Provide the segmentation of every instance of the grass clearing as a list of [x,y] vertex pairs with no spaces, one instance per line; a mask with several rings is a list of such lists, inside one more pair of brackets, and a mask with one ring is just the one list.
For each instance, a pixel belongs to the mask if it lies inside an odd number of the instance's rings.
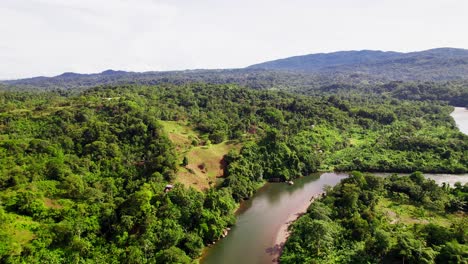
[[35,238],[33,230],[39,228],[40,224],[32,220],[31,217],[14,214],[10,213],[6,213],[5,216],[8,221],[5,221],[3,225],[0,226],[3,232],[9,235],[13,241],[18,244],[22,247],[28,243]]
[[180,166],[177,175],[176,181],[181,183],[188,187],[190,186],[202,191],[209,188],[211,184],[215,185],[219,182],[219,178],[223,177],[225,164],[223,160],[225,155],[232,149],[240,150],[242,144],[235,141],[227,141],[217,144],[212,144],[204,146],[193,146],[191,141],[195,140],[201,142],[200,137],[185,121],[160,121],[171,142],[176,146],[176,150],[181,161],[186,156],[189,163],[185,166]]
[[356,146],[356,147],[364,145],[369,142],[365,139],[364,138],[352,137],[353,138],[349,138],[349,144],[351,147]]
[[451,214],[443,215],[433,211],[424,208],[424,207],[407,204],[401,204],[391,200],[387,198],[381,198],[378,204],[376,209],[384,214],[389,220],[390,224],[395,224],[399,223],[408,225],[419,224],[427,224],[432,223],[443,226],[449,227],[455,218],[462,218],[466,216],[463,214]]
[[56,200],[48,198],[44,198],[43,200],[44,202],[44,204],[47,208],[60,209],[64,207],[60,205]]
[[215,184],[217,178],[223,177],[225,164],[224,163],[224,156],[232,149],[240,150],[241,144],[237,142],[226,141],[219,144],[207,146],[194,147],[185,154],[188,159],[188,165],[184,167],[181,166],[177,175],[177,182],[180,182],[187,186],[191,186],[199,190],[203,190],[209,188],[211,183]]
[[14,241],[17,241],[20,245],[24,245],[31,241],[35,236],[31,229],[40,225],[36,222],[35,222],[30,219],[26,219],[24,218],[26,217],[17,215],[15,221],[11,225],[11,234],[14,239]]
[[178,153],[182,153],[188,151],[192,146],[192,140],[194,139],[200,141],[198,135],[193,129],[189,127],[187,123],[180,121],[160,121],[163,127],[165,132],[167,133],[169,138],[174,144]]

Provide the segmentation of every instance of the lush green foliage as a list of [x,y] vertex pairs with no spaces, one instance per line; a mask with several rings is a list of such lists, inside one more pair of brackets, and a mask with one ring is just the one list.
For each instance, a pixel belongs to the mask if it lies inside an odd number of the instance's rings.
[[[409,176],[401,177],[396,175],[386,178],[356,172],[333,188],[328,190],[325,197],[311,204],[306,214],[292,225],[292,233],[285,245],[280,263],[435,263],[462,263],[468,258],[467,233],[468,227],[465,215],[468,210],[468,185],[463,186],[459,184],[453,189],[446,186],[438,187],[434,181],[426,179],[419,173],[414,173]],[[391,210],[406,208],[406,212],[410,206],[415,206],[419,216],[431,216],[431,222],[419,221],[418,218],[398,219],[395,212]],[[390,209],[387,204],[396,204],[397,206]]]
[[[40,77],[8,81],[4,81],[4,86],[0,81],[0,90],[57,90],[63,93],[76,93],[85,89],[101,85],[118,85],[137,84],[142,85],[171,84],[178,85],[198,83],[221,84],[233,84],[257,90],[278,90],[310,95],[334,95],[339,94],[347,98],[356,95],[368,97],[381,97],[416,100],[444,101],[456,106],[468,106],[468,86],[466,62],[464,64],[448,56],[448,63],[440,63],[439,61],[427,62],[422,55],[422,63],[415,63],[411,60],[403,61],[404,67],[399,67],[391,63],[384,63],[378,66],[362,64],[362,55],[355,57],[351,51],[350,58],[346,56],[338,56],[338,60],[344,60],[354,62],[359,61],[358,65],[347,66],[340,62],[339,64],[345,71],[336,71],[331,69],[326,64],[324,68],[328,73],[312,72],[256,69],[208,70],[139,73],[107,70],[101,73],[91,74],[65,73],[55,77]],[[461,71],[445,68],[458,67]],[[328,59],[321,62],[329,65]],[[366,68],[360,72],[359,67]],[[379,68],[379,72],[375,72],[375,68]],[[312,60],[313,63],[321,61]],[[465,62],[468,57],[464,57]]]
[[8,101],[1,113],[0,170],[0,262],[5,263],[24,262],[28,263],[47,262],[73,263],[85,261],[92,263],[110,262],[143,263],[149,262],[186,263],[199,256],[204,245],[219,238],[227,226],[233,223],[234,200],[228,189],[213,190],[203,193],[177,185],[168,192],[164,192],[167,182],[173,179],[178,159],[171,143],[163,132],[154,115],[138,102],[138,94],[129,94],[122,100],[108,100],[87,94],[79,97],[65,98],[52,94],[33,94],[7,93],[2,95],[2,100]]
[[[446,105],[381,98],[362,99],[355,97],[346,100],[335,96],[312,97],[269,91],[254,91],[230,85],[185,85],[97,87],[74,95],[52,92],[0,92],[0,258],[2,262],[120,262],[187,262],[199,256],[203,246],[219,238],[227,226],[233,223],[234,202],[249,197],[266,179],[288,180],[320,169],[400,171],[420,170],[447,172],[468,172],[468,138],[456,130],[453,121],[448,115],[452,108]],[[168,192],[164,191],[167,183],[174,181],[176,167],[184,162],[161,127],[159,120],[184,120],[200,134],[201,144],[217,143],[227,140],[237,140],[245,144],[240,153],[231,152],[225,159],[227,165],[224,182],[204,194],[177,184]],[[447,253],[459,250],[458,244],[446,248]],[[316,229],[322,229],[329,223],[321,223]]]

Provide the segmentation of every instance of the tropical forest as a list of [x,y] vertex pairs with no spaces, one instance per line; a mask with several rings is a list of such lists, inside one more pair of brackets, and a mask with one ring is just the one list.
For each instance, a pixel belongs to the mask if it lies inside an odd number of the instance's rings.
[[[236,223],[234,210],[268,181],[289,181],[321,171],[357,171],[334,187],[329,187],[324,197],[312,203],[304,216],[291,226],[292,234],[285,245],[281,263],[372,263],[405,261],[409,263],[457,263],[467,258],[467,208],[468,190],[466,185],[440,186],[422,176],[421,172],[462,174],[468,172],[468,136],[460,132],[450,114],[454,108],[443,101],[411,100],[376,93],[365,97],[357,91],[342,94],[311,96],[283,91],[245,88],[234,84],[191,83],[179,85],[169,83],[158,85],[103,85],[74,92],[67,90],[5,90],[1,92],[0,139],[0,256],[3,263],[191,263],[199,260],[205,247],[221,238],[225,231]],[[357,172],[413,172],[410,177],[379,177]],[[435,215],[435,221],[419,221],[409,217],[413,213],[420,215]],[[396,221],[395,211],[401,212],[403,220]]]

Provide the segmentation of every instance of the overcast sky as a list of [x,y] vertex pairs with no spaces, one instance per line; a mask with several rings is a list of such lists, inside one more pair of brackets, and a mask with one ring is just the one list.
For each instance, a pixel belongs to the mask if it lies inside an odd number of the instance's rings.
[[138,71],[161,70],[176,70],[202,68],[237,68],[264,61],[297,55],[344,50],[374,49],[379,50],[413,51],[439,47],[468,48],[468,0],[231,0],[0,0],[0,80],[44,75],[51,76],[70,71],[84,73],[100,72],[107,69]]

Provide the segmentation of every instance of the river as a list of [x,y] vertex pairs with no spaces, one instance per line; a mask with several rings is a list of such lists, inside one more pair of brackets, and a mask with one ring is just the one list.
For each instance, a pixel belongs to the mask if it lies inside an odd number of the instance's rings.
[[285,183],[268,183],[258,190],[254,196],[249,200],[243,202],[237,213],[237,218],[236,225],[232,228],[227,237],[219,241],[213,246],[207,249],[201,263],[206,264],[231,264],[270,263],[279,256],[279,252],[280,246],[277,242],[279,234],[284,231],[284,227],[287,222],[295,219],[298,213],[304,212],[310,203],[311,197],[322,192],[325,185],[334,186],[342,179],[348,176],[346,174],[324,173],[321,175],[317,174],[295,180],[294,185],[289,185]]
[[[311,201],[311,197],[323,192],[323,187],[327,185],[333,186],[348,175],[341,173],[323,173],[297,179],[294,185],[288,185],[284,183],[268,183],[258,190],[251,199],[242,203],[237,213],[237,221],[227,237],[206,249],[201,260],[201,264],[231,264],[270,263],[275,262],[279,255],[281,243],[286,239],[286,233],[287,224],[297,218],[300,213],[305,212]],[[458,181],[464,183],[468,182],[468,174],[462,175],[438,174],[425,174],[425,177],[433,179],[439,184],[446,182],[452,185]],[[464,108],[457,107],[451,115],[455,120],[459,130],[468,135],[468,111]],[[382,176],[389,175],[384,173],[377,173]]]
[[[294,185],[288,185],[284,183],[267,183],[261,188],[256,193],[251,199],[243,202],[237,213],[237,221],[227,236],[205,250],[204,254],[201,260],[201,264],[226,264],[275,263],[279,256],[281,244],[286,238],[287,223],[295,220],[301,213],[305,212],[310,203],[313,196],[323,192],[323,187],[327,185],[333,186],[346,177],[347,173],[322,173],[300,178],[295,180]],[[438,174],[423,174],[427,178],[433,179],[439,184],[446,182],[452,184],[457,181],[468,183],[468,174],[460,175]],[[382,173],[377,173],[377,175],[385,176],[390,174]]]
[[463,107],[455,107],[455,109],[451,114],[457,124],[457,126],[461,132],[467,135],[468,135],[468,109],[467,109]]

